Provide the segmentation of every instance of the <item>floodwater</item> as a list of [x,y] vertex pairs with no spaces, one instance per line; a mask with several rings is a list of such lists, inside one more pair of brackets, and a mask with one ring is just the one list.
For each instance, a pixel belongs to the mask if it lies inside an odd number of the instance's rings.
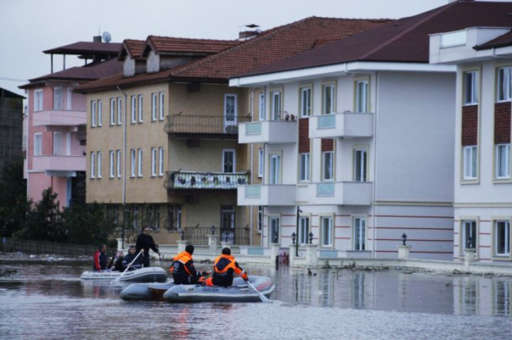
[[172,304],[164,302],[124,302],[119,297],[119,289],[108,284],[83,283],[78,279],[81,272],[89,269],[91,265],[71,264],[32,264],[16,262],[0,262],[0,337],[11,339],[23,338],[108,339],[118,338],[227,339],[512,339],[512,278],[415,273],[406,271],[384,271],[316,270],[309,275],[304,271],[292,271],[283,265],[278,271],[268,267],[248,267],[249,273],[271,276],[276,284],[271,303],[216,303]]

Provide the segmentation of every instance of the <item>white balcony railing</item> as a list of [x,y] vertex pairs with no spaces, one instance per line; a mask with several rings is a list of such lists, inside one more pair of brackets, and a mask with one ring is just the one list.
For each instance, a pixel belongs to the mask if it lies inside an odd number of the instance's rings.
[[259,185],[253,184],[255,185],[242,185],[238,186],[237,197],[238,205],[243,206],[292,206],[296,204],[296,185],[280,184],[271,184]]
[[240,144],[261,143],[277,144],[290,143],[297,143],[297,120],[272,120],[270,121],[256,121],[239,124],[239,132],[238,139]]
[[52,110],[48,111],[33,112],[33,126],[74,126],[85,125],[87,120],[85,111],[65,110]]
[[374,114],[370,113],[361,113],[346,112],[341,113],[311,116],[309,120],[309,130],[310,138],[333,138],[337,137],[352,138],[357,138],[372,137],[373,135]]
[[309,204],[313,203],[317,204],[340,205],[371,205],[372,189],[372,182],[324,182],[322,183],[317,183],[301,184],[297,185],[297,204]]
[[186,171],[175,171],[169,174],[168,187],[170,189],[197,189],[202,190],[221,189],[223,190],[236,189],[238,185],[247,184],[248,182],[248,175],[246,172],[240,173],[205,172]]
[[70,172],[75,171],[86,171],[86,156],[60,156],[54,155],[52,156],[34,156],[31,170],[42,171]]

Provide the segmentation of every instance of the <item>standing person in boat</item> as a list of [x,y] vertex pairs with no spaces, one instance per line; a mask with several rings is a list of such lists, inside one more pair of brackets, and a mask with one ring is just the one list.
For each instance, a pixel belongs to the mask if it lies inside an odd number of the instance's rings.
[[152,237],[149,233],[152,229],[149,227],[145,227],[139,235],[138,235],[136,243],[136,253],[138,254],[142,248],[144,250],[143,257],[144,267],[149,267],[150,265],[149,249],[151,249],[159,255],[159,250]]
[[246,272],[242,269],[231,254],[230,248],[222,248],[222,254],[216,258],[214,263],[212,276],[206,280],[206,285],[211,286],[215,285],[218,286],[227,287],[231,286],[233,282],[233,278],[234,274],[236,274],[243,278],[246,281],[248,281],[248,277]]
[[196,270],[193,263],[192,255],[194,251],[194,246],[190,244],[186,246],[185,250],[181,252],[173,258],[173,261],[169,269],[169,270],[173,277],[175,284],[195,284],[199,282],[200,274]]
[[94,255],[93,262],[94,260],[93,266],[93,270],[97,271],[101,271],[107,269],[107,259],[106,252],[107,248],[105,244],[104,244],[99,247],[98,248]]
[[[135,245],[134,247],[133,245],[129,247],[128,254],[123,258],[122,263],[122,270],[120,271],[124,271],[129,264],[135,259],[138,253],[136,250]],[[140,255],[131,266],[129,270],[133,270],[142,268],[144,264],[143,261],[142,255]]]

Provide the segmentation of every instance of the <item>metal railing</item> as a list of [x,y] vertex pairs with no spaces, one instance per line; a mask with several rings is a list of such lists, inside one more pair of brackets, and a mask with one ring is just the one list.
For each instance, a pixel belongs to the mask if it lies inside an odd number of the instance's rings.
[[227,117],[220,115],[202,115],[181,113],[179,114],[172,114],[167,116],[167,121],[165,125],[165,132],[172,134],[204,134],[227,135],[238,135],[238,123],[250,121],[250,115],[238,115]]
[[29,254],[54,254],[75,256],[82,255],[88,255],[92,256],[97,249],[97,246],[91,245],[83,245],[64,243],[53,242],[45,241],[25,240],[9,238],[0,239],[0,251],[7,252],[21,252]]
[[247,184],[248,182],[248,173],[246,172],[231,173],[213,172],[176,171],[170,173],[169,177],[168,186],[169,189],[220,189],[224,190],[229,189],[236,189],[238,185]]
[[234,245],[249,245],[250,241],[250,231],[248,227],[240,228],[221,228],[213,226],[208,227],[202,226],[191,226],[189,227],[185,227],[180,231],[182,239],[186,239],[189,244],[204,246],[208,245],[209,237],[212,234],[220,247],[220,242],[227,242]]

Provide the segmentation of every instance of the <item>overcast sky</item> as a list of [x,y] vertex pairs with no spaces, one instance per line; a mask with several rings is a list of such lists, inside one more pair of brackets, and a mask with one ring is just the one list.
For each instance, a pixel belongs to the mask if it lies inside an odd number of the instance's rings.
[[[17,86],[22,84],[24,80],[50,73],[50,57],[40,51],[78,41],[90,41],[94,35],[104,31],[111,32],[112,42],[119,42],[126,38],[145,39],[148,34],[158,35],[200,38],[235,39],[245,24],[255,23],[266,29],[301,19],[313,15],[331,17],[360,18],[397,18],[413,15],[446,4],[449,0],[268,0],[251,1],[239,0],[87,0],[0,0],[0,86],[21,94]],[[62,67],[61,56],[54,58],[58,71]],[[69,56],[66,61],[68,68],[72,63]]]

